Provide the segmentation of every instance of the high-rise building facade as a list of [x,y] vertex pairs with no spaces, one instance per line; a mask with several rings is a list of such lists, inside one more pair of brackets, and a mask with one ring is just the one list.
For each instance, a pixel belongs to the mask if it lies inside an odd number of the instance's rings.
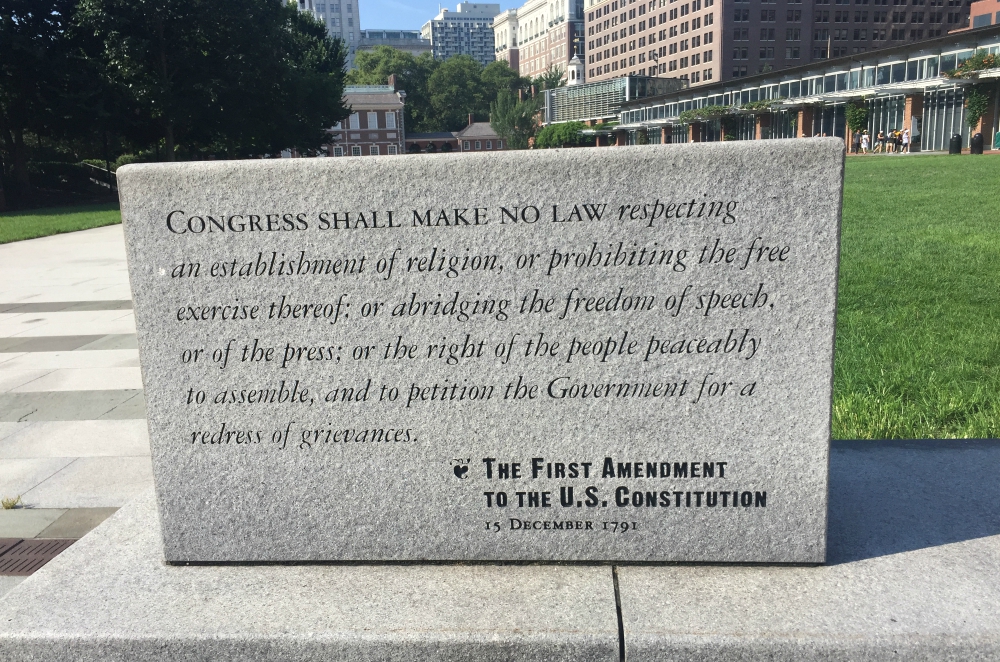
[[497,59],[506,59],[522,76],[535,77],[550,69],[558,69],[565,74],[576,51],[583,59],[585,50],[582,38],[584,30],[584,0],[530,0],[518,9],[505,11],[494,19],[494,37]]
[[357,49],[361,42],[360,19],[357,0],[298,0],[298,6],[300,11],[310,12],[318,20],[326,25],[327,30],[331,37],[342,39],[345,45],[346,55],[346,67],[349,69],[354,67],[354,57]]
[[468,55],[485,65],[495,61],[495,53],[493,20],[500,12],[500,4],[461,2],[455,12],[444,9],[435,17],[422,26],[421,34],[422,38],[430,41],[434,59],[446,59],[454,55]]
[[429,41],[421,37],[420,31],[412,30],[389,30],[367,29],[361,31],[358,50],[372,50],[380,46],[388,46],[411,54],[418,57],[423,54],[433,52]]
[[968,23],[968,0],[586,0],[587,78],[592,81],[627,75],[681,77],[695,85],[740,77],[937,37]]

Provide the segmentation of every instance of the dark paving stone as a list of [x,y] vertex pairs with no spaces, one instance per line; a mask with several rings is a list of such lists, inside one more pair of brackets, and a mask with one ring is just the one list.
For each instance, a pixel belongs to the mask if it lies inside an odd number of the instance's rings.
[[36,536],[37,539],[49,538],[62,539],[77,539],[81,538],[117,511],[119,509],[113,508],[77,508],[69,509],[54,522]]
[[0,313],[37,313],[85,311],[132,310],[132,300],[100,300],[98,301],[54,302],[32,302],[0,304]]

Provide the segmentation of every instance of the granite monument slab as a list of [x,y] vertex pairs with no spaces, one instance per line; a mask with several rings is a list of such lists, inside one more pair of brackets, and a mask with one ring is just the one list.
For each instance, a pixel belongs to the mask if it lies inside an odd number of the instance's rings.
[[500,153],[131,165],[118,174],[166,560],[174,562],[479,560],[483,561],[676,561],[818,563],[825,559],[833,345],[844,144],[830,139]]

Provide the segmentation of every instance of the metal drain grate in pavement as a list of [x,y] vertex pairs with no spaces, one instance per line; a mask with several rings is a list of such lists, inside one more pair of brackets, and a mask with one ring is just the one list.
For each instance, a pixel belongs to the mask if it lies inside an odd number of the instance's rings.
[[71,539],[0,539],[0,576],[27,576],[32,574],[75,542]]

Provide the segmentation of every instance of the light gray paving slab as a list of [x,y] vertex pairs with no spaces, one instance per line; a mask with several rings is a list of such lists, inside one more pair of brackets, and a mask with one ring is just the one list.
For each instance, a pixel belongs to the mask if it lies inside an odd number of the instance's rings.
[[[753,142],[376,159],[299,159],[125,166],[118,172],[153,449],[168,558],[177,561],[384,560],[578,560],[821,561],[825,554],[827,477],[843,140]],[[275,351],[272,360],[253,358],[254,341]]]
[[[100,368],[67,368],[41,371],[0,369],[0,391],[6,375],[12,375],[8,392],[15,393],[97,390],[141,390],[143,386],[139,367],[102,367]],[[16,377],[18,373],[31,376],[26,379]]]
[[34,507],[45,508],[91,508],[120,507],[153,485],[150,457],[86,457],[76,459],[62,469],[25,492],[23,498],[26,503]]
[[112,310],[114,311],[79,311],[40,313],[16,313],[0,314],[0,337],[20,337],[63,336],[72,333],[87,335],[127,334],[135,332],[135,324],[132,311]]
[[33,538],[49,527],[68,511],[64,509],[29,508],[18,508],[16,509],[4,510],[0,509],[0,538]]
[[26,577],[20,576],[0,576],[0,599],[7,593],[26,579]]
[[115,513],[119,508],[113,507],[109,508],[75,508],[66,510],[46,528],[36,534],[36,538],[78,539],[83,537]]
[[0,393],[0,421],[8,422],[93,420],[97,419],[112,420],[141,419],[145,418],[145,407],[142,390],[40,392],[32,393]]
[[618,628],[610,567],[405,565],[165,566],[152,494],[126,507],[20,585],[0,603],[0,658],[8,662],[108,662],[112,661],[181,662],[200,660],[255,660],[263,662],[392,661],[485,662],[518,660],[528,662],[614,662],[619,659]]
[[[5,354],[0,353],[0,371],[32,369],[50,369],[139,368],[137,349],[118,349],[116,350],[67,351],[45,352],[29,352]],[[10,357],[6,361],[3,357]]]
[[4,368],[0,368],[0,393],[11,392],[20,387],[31,383],[50,373],[52,370],[30,370],[19,369],[12,370]]
[[72,462],[73,458],[35,458],[31,459],[4,459],[0,464],[0,497],[4,498],[22,496],[25,505],[42,505],[32,503],[26,496],[27,492],[55,474]]
[[0,441],[20,431],[25,428],[27,424],[22,423],[0,422]]
[[1000,463],[1000,442],[876,442],[836,443],[831,455],[829,565],[816,567],[735,567],[713,566],[622,567],[618,569],[627,658],[630,662],[691,662],[709,659],[715,662],[765,660],[769,662],[982,661],[1000,659],[1000,489],[995,469]]
[[150,456],[146,422],[140,419],[127,420],[50,421],[16,424],[17,430],[4,437],[0,437],[0,458],[76,457],[125,456]]
[[46,336],[36,337],[0,337],[0,353],[15,352],[51,352],[100,349],[102,350],[137,349],[137,343],[135,334],[99,334],[95,335]]

